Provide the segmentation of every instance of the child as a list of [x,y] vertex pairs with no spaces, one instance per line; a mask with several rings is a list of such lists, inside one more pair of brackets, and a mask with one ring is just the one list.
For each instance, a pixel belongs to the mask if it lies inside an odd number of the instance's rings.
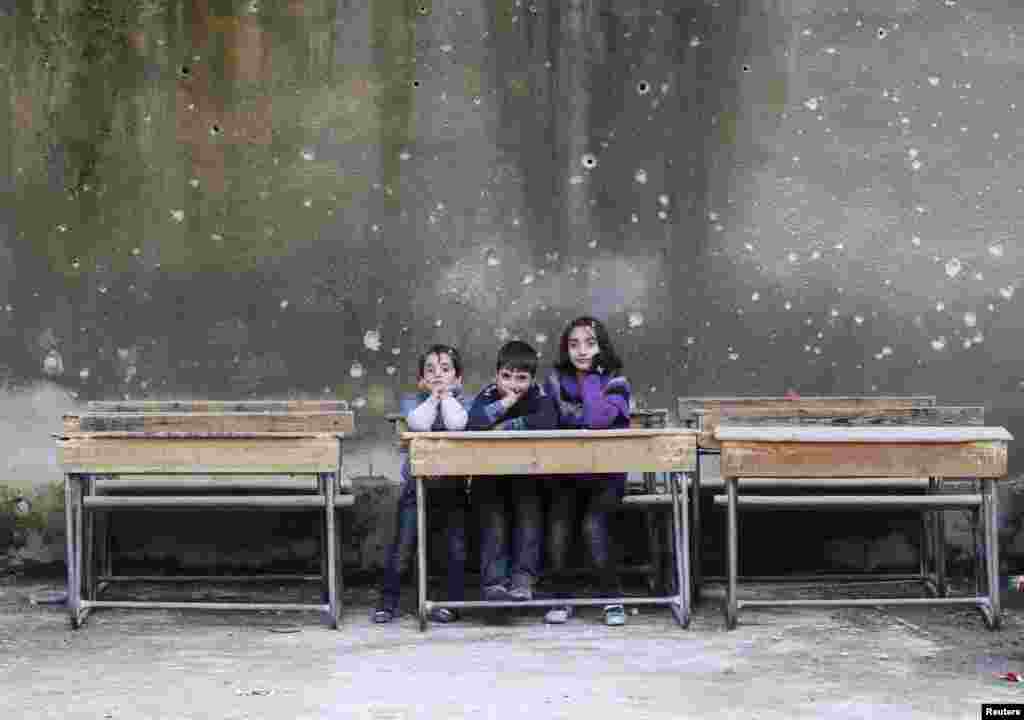
[[[480,513],[481,531],[481,581],[483,599],[490,601],[524,601],[533,599],[533,588],[539,574],[542,533],[541,503],[535,476],[520,477],[474,477],[472,486],[473,500]],[[497,357],[495,382],[484,388],[472,404],[467,425],[467,430],[535,430],[556,428],[557,412],[552,400],[535,381],[538,359],[535,349],[523,341],[510,341],[500,349]],[[508,553],[507,506],[511,506],[516,525],[515,542],[511,558]]]
[[[588,315],[572,321],[560,336],[558,363],[545,382],[546,392],[554,398],[559,417],[559,427],[569,429],[595,429],[624,428],[629,426],[631,389],[627,379],[619,374],[623,365],[614,350],[607,330],[601,322]],[[599,578],[599,594],[607,598],[620,595],[608,527],[609,514],[617,507],[625,492],[626,473],[591,475],[557,476],[545,483],[550,492],[548,547],[550,568],[554,573],[564,570],[576,505],[584,506],[583,532],[592,562]],[[609,625],[624,625],[626,618],[624,606],[615,604],[604,607],[605,622]],[[544,616],[547,623],[565,623],[572,613],[571,606],[554,607]]]
[[[418,363],[418,393],[402,398],[400,408],[410,431],[430,431],[461,430],[465,428],[468,414],[462,396],[462,368],[459,353],[452,347],[435,343],[420,356]],[[409,459],[405,456],[401,471],[403,481],[397,506],[395,536],[387,554],[380,602],[373,614],[374,623],[388,623],[398,615],[401,571],[417,541],[417,514],[416,481],[411,475]],[[466,497],[464,480],[447,478],[436,488],[431,488],[430,497],[438,498],[448,517],[448,595],[451,600],[462,600],[464,596],[464,579],[466,552],[465,535]],[[458,614],[449,608],[437,607],[430,612],[434,622],[446,623],[458,620]]]

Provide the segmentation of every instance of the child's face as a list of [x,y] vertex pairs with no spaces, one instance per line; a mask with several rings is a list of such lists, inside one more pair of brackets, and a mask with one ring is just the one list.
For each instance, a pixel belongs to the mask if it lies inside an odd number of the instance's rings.
[[510,394],[514,394],[520,396],[524,395],[533,381],[533,375],[526,371],[507,368],[502,368],[496,372],[496,384],[498,391],[500,397],[505,397]]
[[439,387],[447,387],[461,383],[461,377],[456,373],[455,366],[450,357],[447,353],[431,353],[426,357],[422,375],[419,380],[419,387],[427,392]]
[[590,371],[594,358],[600,350],[595,331],[587,326],[577,326],[571,330],[567,342],[570,361],[578,371]]

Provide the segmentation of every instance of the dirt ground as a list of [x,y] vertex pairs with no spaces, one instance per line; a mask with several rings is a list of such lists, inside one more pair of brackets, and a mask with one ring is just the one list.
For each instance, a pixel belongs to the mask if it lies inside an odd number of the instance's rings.
[[[643,608],[622,628],[604,627],[595,609],[585,610],[564,626],[544,626],[538,611],[480,611],[451,626],[434,626],[422,635],[411,613],[384,627],[368,622],[375,592],[368,588],[349,588],[344,626],[337,632],[326,629],[314,613],[134,610],[98,610],[80,631],[71,631],[63,607],[30,602],[36,592],[64,589],[61,580],[6,577],[0,579],[0,706],[6,719],[89,718],[140,720],[144,718],[354,718],[369,720],[406,720],[414,718],[597,717],[678,718],[980,718],[982,703],[1024,702],[1024,685],[999,680],[998,673],[1024,670],[1024,609],[1007,608],[1001,632],[988,631],[975,610],[935,608],[754,609],[742,611],[738,629],[727,632],[713,587],[686,631],[677,627],[666,608]],[[191,595],[225,599],[244,592],[283,600],[300,595],[275,588],[205,587]],[[133,592],[179,596],[166,587],[136,586]],[[810,590],[787,588],[796,596]]]

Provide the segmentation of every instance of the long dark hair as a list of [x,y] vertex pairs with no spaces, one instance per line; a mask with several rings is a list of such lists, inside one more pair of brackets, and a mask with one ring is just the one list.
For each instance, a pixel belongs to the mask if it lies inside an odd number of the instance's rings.
[[568,351],[568,342],[570,333],[577,327],[588,327],[593,330],[598,343],[601,363],[606,374],[613,376],[619,374],[623,367],[622,361],[614,350],[608,331],[602,322],[590,316],[582,316],[570,322],[561,335],[559,342],[559,355],[555,368],[558,372],[572,375],[576,374],[576,367],[572,364]]

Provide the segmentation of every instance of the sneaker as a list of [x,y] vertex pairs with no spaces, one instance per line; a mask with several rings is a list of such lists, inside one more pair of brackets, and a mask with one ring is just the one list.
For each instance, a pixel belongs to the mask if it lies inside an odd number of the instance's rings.
[[508,587],[503,583],[497,583],[483,587],[482,591],[483,599],[489,602],[508,601],[514,599]]
[[573,614],[573,608],[570,606],[559,606],[551,608],[547,611],[544,618],[546,623],[551,624],[565,624]]
[[386,606],[381,606],[374,610],[372,617],[372,622],[379,624],[384,624],[389,623],[397,617],[398,613],[396,607]]
[[459,618],[457,611],[448,608],[440,607],[434,607],[429,614],[429,619],[433,622],[444,624],[456,622]]
[[518,583],[511,586],[508,591],[510,599],[517,601],[529,601],[533,599],[533,591],[531,587],[528,583]]
[[626,624],[626,615],[624,605],[606,605],[604,609],[605,624],[609,626],[620,626]]

